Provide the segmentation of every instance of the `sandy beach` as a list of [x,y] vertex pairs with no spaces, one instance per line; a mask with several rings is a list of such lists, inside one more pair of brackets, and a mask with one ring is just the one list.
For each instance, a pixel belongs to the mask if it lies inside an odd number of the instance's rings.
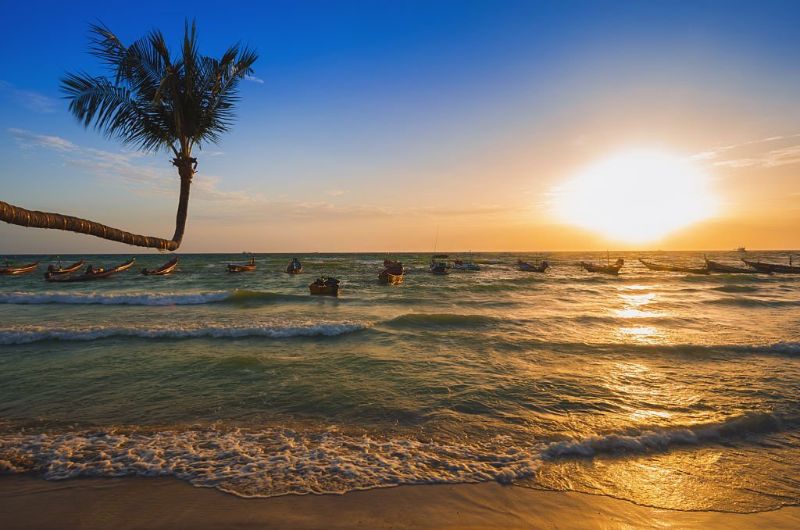
[[492,483],[455,485],[409,486],[322,496],[287,496],[264,499],[243,499],[213,489],[197,488],[174,479],[83,479],[64,481],[45,481],[34,477],[7,477],[0,478],[0,518],[5,529],[71,528],[76,529],[115,528],[223,528],[302,529],[367,528],[371,529],[560,528],[583,529],[616,528],[696,528],[716,529],[749,528],[793,529],[800,527],[800,507],[788,507],[776,511],[747,514],[708,512],[684,512],[649,508],[603,496],[535,490]]

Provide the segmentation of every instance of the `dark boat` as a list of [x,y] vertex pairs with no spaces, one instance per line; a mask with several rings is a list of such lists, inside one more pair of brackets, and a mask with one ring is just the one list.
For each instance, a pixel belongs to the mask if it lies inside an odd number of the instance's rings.
[[708,267],[686,267],[654,263],[639,258],[639,260],[647,269],[655,271],[672,272],[695,274],[701,274],[708,275],[709,271]]
[[149,276],[161,276],[170,274],[176,269],[178,262],[178,257],[176,256],[166,263],[160,267],[152,270],[145,268],[142,269],[141,274]]
[[297,274],[302,273],[303,269],[302,265],[298,259],[294,257],[287,267],[285,272],[289,274]]
[[450,268],[448,263],[446,260],[450,257],[447,255],[434,255],[430,263],[429,268],[431,273],[438,275],[445,275],[449,274],[448,268]]
[[788,265],[765,263],[757,261],[746,260],[742,259],[745,264],[759,272],[766,273],[791,274],[800,274],[800,266],[792,265],[791,258],[790,259],[790,264]]
[[748,267],[749,268],[738,267],[724,264],[714,261],[706,259],[706,263],[707,267],[710,272],[722,273],[743,274],[751,274],[761,272],[756,269]]
[[403,282],[405,269],[401,261],[399,262],[386,259],[383,263],[385,268],[378,274],[378,279],[380,284],[395,285]]
[[110,269],[99,268],[95,268],[90,264],[82,275],[59,275],[46,277],[45,279],[50,282],[74,282],[89,281],[108,277],[124,271],[132,267],[135,262],[135,258],[131,258],[130,260]]
[[535,272],[542,273],[546,272],[548,268],[550,268],[549,262],[545,260],[541,260],[538,265],[532,265],[531,263],[518,260],[517,265],[518,270],[526,272]]
[[19,266],[12,266],[6,263],[6,267],[0,268],[0,275],[21,275],[30,273],[37,269],[39,262],[35,262],[30,264]]
[[81,268],[84,264],[84,260],[80,260],[66,267],[62,267],[60,260],[57,267],[52,264],[48,266],[47,271],[45,274],[45,278],[52,276],[56,276],[68,274],[75,272]]
[[256,268],[255,258],[252,256],[246,264],[227,264],[227,271],[231,273],[236,273],[254,271]]
[[340,285],[340,280],[328,277],[321,277],[309,285],[310,293],[311,295],[315,295],[338,296]]
[[606,265],[590,263],[581,261],[580,264],[587,272],[600,273],[614,275],[618,275],[620,270],[624,264],[624,260],[622,258],[618,258],[614,264],[606,264]]

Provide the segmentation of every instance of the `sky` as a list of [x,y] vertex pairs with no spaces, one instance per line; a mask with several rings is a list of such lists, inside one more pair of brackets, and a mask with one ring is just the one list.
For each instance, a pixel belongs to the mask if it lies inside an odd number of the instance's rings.
[[[179,181],[166,153],[141,154],[80,125],[68,112],[58,84],[66,72],[105,73],[98,60],[87,53],[89,24],[101,21],[127,43],[158,27],[176,47],[186,19],[197,20],[201,53],[216,56],[238,41],[260,52],[253,77],[242,83],[236,123],[218,145],[206,145],[199,153],[182,252],[433,251],[500,251],[642,249],[800,249],[800,35],[800,3],[788,1],[565,1],[238,2],[229,6],[214,2],[15,2],[0,0],[0,200],[23,207],[83,217],[141,234],[170,237],[173,231]],[[30,253],[131,252],[131,247],[82,235],[1,224],[0,255]],[[690,190],[677,184],[700,177],[710,198],[699,214],[645,239],[626,237],[626,230],[608,230],[608,221],[636,226],[652,212],[679,212]],[[613,160],[634,160],[642,151],[659,154],[633,173],[644,187],[602,172],[597,200],[582,204],[581,222],[565,216],[565,193]],[[692,172],[675,176],[659,169],[661,159],[692,165]],[[629,195],[634,187],[650,197]]]

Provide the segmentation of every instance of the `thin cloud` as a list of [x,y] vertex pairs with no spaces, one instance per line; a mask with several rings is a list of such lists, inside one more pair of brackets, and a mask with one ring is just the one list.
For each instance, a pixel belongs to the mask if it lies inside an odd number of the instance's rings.
[[51,113],[56,111],[58,107],[58,101],[54,99],[34,91],[20,89],[8,82],[0,80],[0,95],[7,97],[26,109],[39,113]]
[[243,78],[247,81],[253,82],[259,84],[264,84],[264,80],[256,76],[251,75],[247,75]]
[[755,167],[770,168],[793,164],[800,163],[800,144],[770,149],[765,151],[751,152],[744,156],[731,156],[737,153],[741,153],[753,147],[778,142],[783,142],[800,137],[800,133],[795,134],[775,136],[739,143],[721,146],[695,154],[691,159],[709,161],[715,166],[733,168]]

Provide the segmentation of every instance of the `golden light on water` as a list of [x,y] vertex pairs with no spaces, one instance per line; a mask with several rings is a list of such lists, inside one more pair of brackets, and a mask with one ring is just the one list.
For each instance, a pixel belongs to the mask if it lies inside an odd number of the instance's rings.
[[708,176],[687,159],[656,151],[630,151],[615,155],[593,164],[556,189],[555,210],[564,222],[597,232],[610,239],[632,243],[642,243],[657,240],[676,230],[712,216],[717,210],[717,201],[709,189]]

